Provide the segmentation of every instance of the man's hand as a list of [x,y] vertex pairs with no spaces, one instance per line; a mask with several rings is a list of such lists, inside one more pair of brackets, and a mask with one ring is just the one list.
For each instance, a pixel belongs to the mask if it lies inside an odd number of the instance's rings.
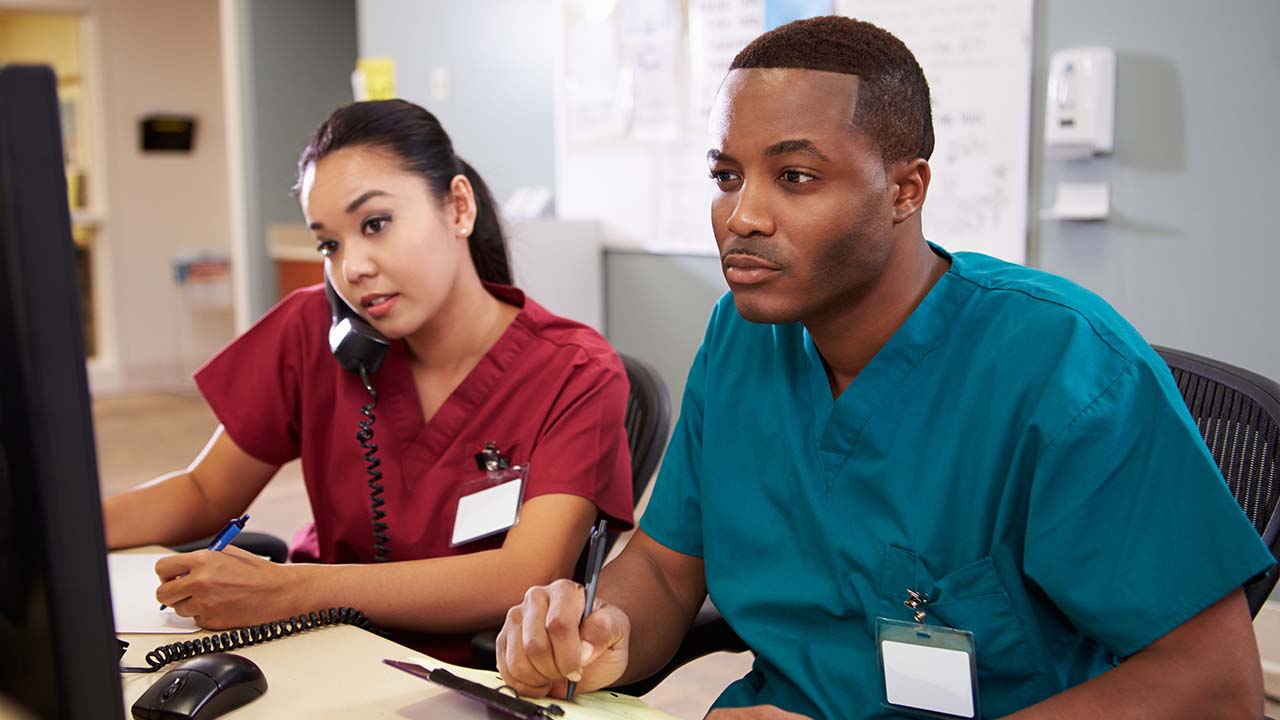
[[592,613],[579,628],[585,601],[585,592],[583,586],[568,580],[558,580],[551,585],[529,588],[521,605],[511,608],[496,643],[497,665],[504,681],[522,695],[564,697],[568,680],[578,682],[577,691],[585,693],[607,686],[620,678],[627,665],[631,622],[622,610],[597,599]]
[[162,582],[156,592],[157,601],[172,607],[179,616],[192,617],[201,627],[208,629],[225,629],[268,622],[315,609],[304,606],[304,588],[299,587],[298,577],[285,566],[276,564],[233,546],[219,552],[204,550],[164,557],[157,562],[155,570]]
[[726,708],[716,709],[706,716],[705,720],[811,720],[806,716],[785,711],[771,705],[756,706],[735,708]]

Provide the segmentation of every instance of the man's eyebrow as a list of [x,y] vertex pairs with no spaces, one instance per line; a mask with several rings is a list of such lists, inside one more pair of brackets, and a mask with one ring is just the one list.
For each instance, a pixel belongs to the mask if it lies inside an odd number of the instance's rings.
[[790,139],[780,141],[766,148],[765,153],[768,156],[776,156],[795,152],[809,154],[823,161],[830,162],[830,159],[818,149],[816,145],[809,140],[805,139]]
[[720,161],[734,163],[738,162],[733,157],[722,152],[716,149],[709,149],[706,155],[707,160],[711,162]]

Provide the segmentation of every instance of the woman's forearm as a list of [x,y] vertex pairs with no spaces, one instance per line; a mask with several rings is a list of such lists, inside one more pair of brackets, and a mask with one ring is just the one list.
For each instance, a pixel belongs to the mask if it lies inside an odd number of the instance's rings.
[[150,544],[175,545],[205,537],[217,531],[226,518],[211,510],[207,499],[189,472],[183,471],[164,476],[121,494],[106,498],[103,502],[104,529],[108,550]]
[[299,611],[344,606],[359,609],[377,626],[422,632],[448,633],[473,631],[500,626],[508,609],[519,602],[528,587],[547,583],[567,573],[562,563],[531,559],[528,554],[499,549],[442,558],[376,564],[295,566],[303,602],[311,606]]

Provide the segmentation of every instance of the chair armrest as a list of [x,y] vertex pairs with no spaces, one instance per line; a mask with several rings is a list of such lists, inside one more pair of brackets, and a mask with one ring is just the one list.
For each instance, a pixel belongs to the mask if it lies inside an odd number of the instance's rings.
[[[286,542],[276,536],[264,533],[246,531],[240,533],[232,540],[231,544],[254,554],[265,557],[276,563],[284,563],[288,555],[288,546]],[[182,553],[205,549],[213,538],[206,538],[201,540],[172,547],[173,551]]]

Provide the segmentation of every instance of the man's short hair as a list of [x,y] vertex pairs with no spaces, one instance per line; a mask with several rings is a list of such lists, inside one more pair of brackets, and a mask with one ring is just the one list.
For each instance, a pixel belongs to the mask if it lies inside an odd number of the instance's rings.
[[860,81],[852,125],[865,132],[878,147],[885,162],[930,157],[934,146],[934,137],[928,84],[914,55],[896,36],[870,23],[839,16],[825,16],[791,22],[761,35],[739,52],[729,69],[797,68],[855,75]]

